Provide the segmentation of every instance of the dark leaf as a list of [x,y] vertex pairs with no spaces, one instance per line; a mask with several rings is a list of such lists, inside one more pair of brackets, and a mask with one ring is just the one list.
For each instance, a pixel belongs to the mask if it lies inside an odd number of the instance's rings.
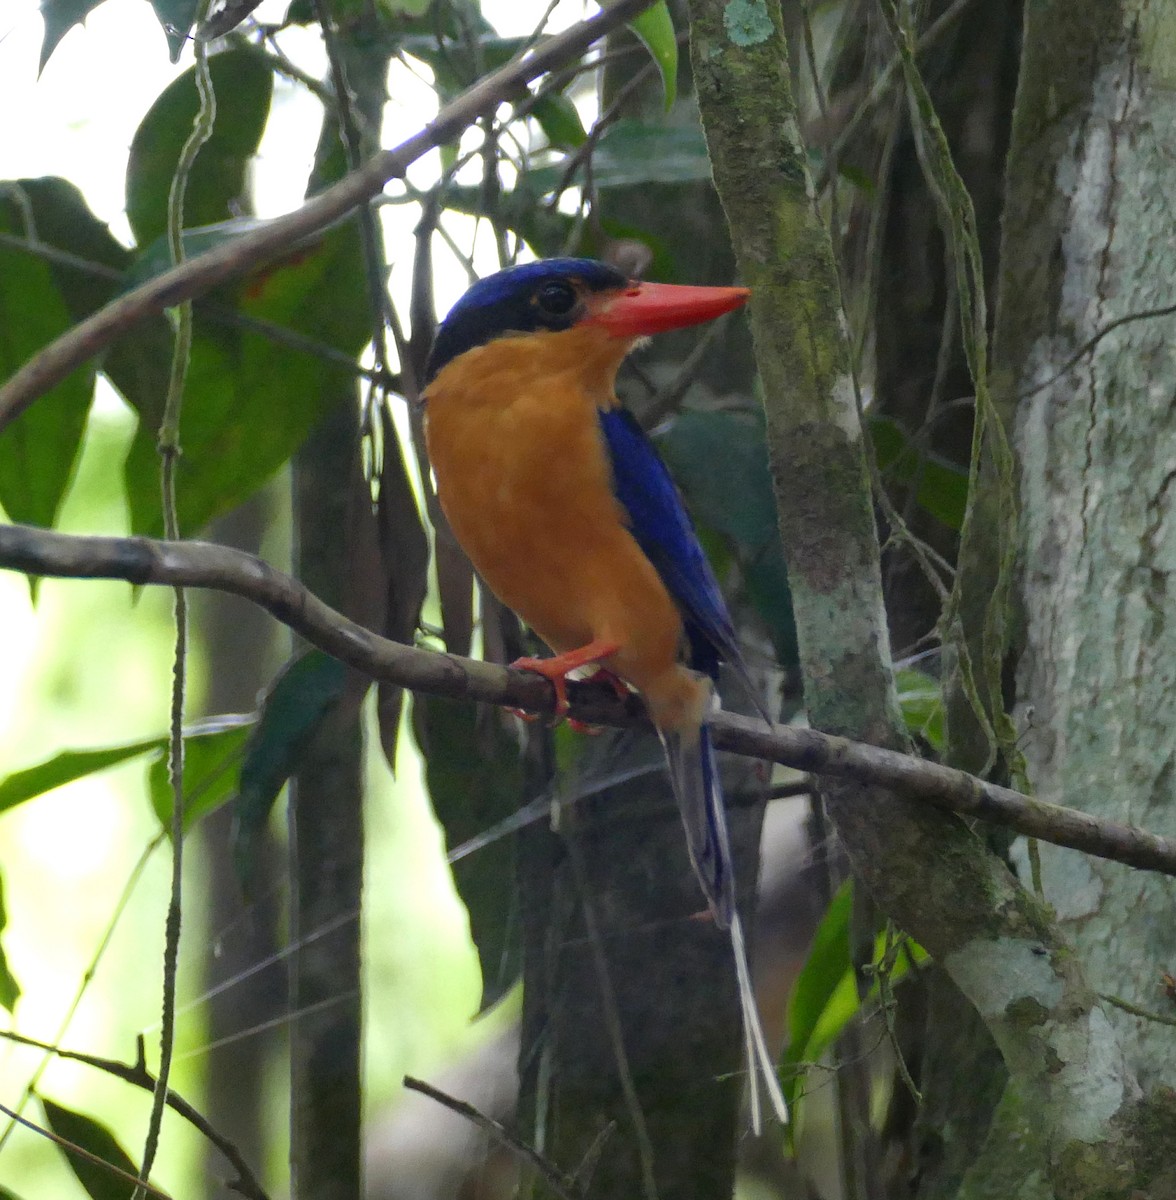
[[[20,988],[9,967],[2,947],[0,947],[0,1005],[12,1014],[16,1002],[20,995]],[[0,933],[7,926],[7,915],[2,884],[0,879]]]
[[206,40],[210,40],[224,36],[235,28],[243,21],[258,7],[262,0],[225,0],[220,6],[214,9],[198,30],[197,36]]
[[[666,127],[649,125],[635,119],[618,120],[601,137],[593,153],[592,183],[599,188],[623,187],[653,183],[682,183],[710,179],[710,165],[704,137],[698,126]],[[508,222],[519,225],[524,223],[527,208],[537,206],[564,182],[567,167],[561,162],[538,166],[521,174],[515,188],[500,197],[498,211]],[[451,187],[442,195],[445,205],[458,211],[481,215],[482,189],[475,187]]]
[[84,22],[87,17],[103,0],[43,0],[40,7],[44,25],[42,44],[39,62],[38,73],[42,72],[52,54],[66,34],[75,25]]
[[918,450],[896,422],[887,417],[873,416],[867,424],[873,441],[879,468],[886,477],[905,485],[911,485],[918,474],[917,503],[944,524],[957,531],[961,529],[967,501],[968,481],[967,470],[938,456],[926,454],[920,468]]
[[[79,322],[114,298],[128,282],[132,255],[90,210],[78,189],[71,182],[55,177],[19,180],[15,183],[32,217],[39,242],[74,257],[78,262],[54,261],[48,264],[73,322]],[[100,363],[103,372],[133,406],[140,407],[163,394],[167,384],[172,341],[171,328],[164,317],[158,316],[138,324],[130,334],[117,340],[106,352]]]
[[[12,520],[51,527],[71,481],[93,392],[95,368],[87,364],[43,396],[0,433],[0,503]],[[48,263],[22,250],[0,244],[0,377],[6,378],[73,324],[70,308]],[[25,228],[25,215],[35,216],[30,199],[19,184],[11,184],[9,193],[0,192],[0,230],[23,238],[34,232]],[[28,204],[27,213],[18,199]]]
[[[193,533],[218,514],[237,505],[262,486],[302,443],[339,390],[339,376],[352,377],[346,367],[309,352],[281,345],[250,330],[204,319],[198,314],[181,423],[182,456],[177,483],[180,524],[182,532]],[[333,229],[322,239],[238,286],[237,308],[244,314],[302,334],[353,358],[367,341],[370,325],[358,233],[353,222]],[[141,421],[126,462],[125,473],[133,532],[156,536],[161,533],[155,440],[160,415],[157,401],[140,412]]]
[[[65,1108],[43,1097],[41,1101],[50,1130],[71,1144],[112,1165],[133,1179],[137,1176],[137,1167],[109,1130],[93,1118]],[[133,1190],[133,1184],[87,1158],[63,1149],[68,1165],[91,1200],[127,1200]]]
[[774,492],[770,475],[762,414],[750,412],[720,412],[685,410],[655,439],[698,524],[719,534],[733,546],[745,576],[748,599],[767,627],[781,665],[792,666],[798,662],[796,630],[781,543],[778,535]]
[[[189,831],[194,824],[233,798],[238,784],[238,770],[254,721],[252,717],[242,717],[187,735],[184,744],[183,794],[184,798],[184,831]],[[155,758],[148,770],[149,793],[153,809],[165,831],[171,832],[173,801],[165,747]]]
[[[256,152],[269,114],[273,73],[261,55],[250,48],[238,48],[213,56],[208,63],[216,99],[216,120],[211,138],[201,149],[188,181],[184,218],[184,228],[213,225],[235,215],[246,194],[248,165]],[[166,233],[168,197],[180,152],[190,133],[199,107],[193,67],[171,83],[157,99],[140,124],[132,141],[126,180],[127,215],[139,246],[145,246]],[[192,12],[187,13],[185,31],[190,27]]]
[[[413,697],[414,732],[426,760],[426,778],[435,813],[445,832],[448,847],[456,847],[507,817],[517,808],[523,779],[518,744],[503,715],[496,709],[419,694]],[[517,901],[514,876],[515,837],[509,834],[453,864],[454,883],[469,913],[471,934],[478,951],[483,980],[482,1008],[494,1003],[513,983],[521,970],[521,944],[517,922]]]
[[17,805],[79,778],[101,771],[147,753],[156,752],[164,745],[164,740],[158,737],[100,749],[64,751],[44,762],[14,773],[0,782],[0,812],[7,811]]
[[194,23],[201,0],[151,0],[153,10],[163,29],[167,38],[170,58],[173,63],[177,62]]
[[345,691],[347,668],[339,661],[319,651],[312,650],[288,662],[263,701],[260,717],[246,744],[234,806],[233,856],[239,879],[246,888],[251,877],[253,847],[284,784],[295,771],[314,732]]
[[0,1184],[0,1200],[21,1200],[21,1197],[4,1186]]
[[[650,125],[634,118],[626,118],[618,121],[601,136],[594,151],[592,161],[592,179],[595,187],[608,188],[657,183],[680,183],[706,181],[711,178],[710,164],[704,136],[699,125],[673,126]],[[524,175],[530,191],[543,196],[552,192],[564,174],[564,166],[553,165],[535,168]]]

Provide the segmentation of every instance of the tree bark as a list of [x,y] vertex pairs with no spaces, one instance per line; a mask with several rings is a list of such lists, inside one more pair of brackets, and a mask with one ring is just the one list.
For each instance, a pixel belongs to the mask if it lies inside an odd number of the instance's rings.
[[[902,741],[893,697],[873,520],[828,240],[814,211],[790,90],[779,10],[763,1],[737,4],[696,0],[691,4],[694,69],[716,177],[745,281],[753,287],[752,324],[764,390],[782,533],[788,554],[809,713],[813,725],[895,745]],[[1094,1196],[1098,1187],[1130,1187],[1142,1180],[1130,1135],[1147,1116],[1138,1107],[1138,1089],[1106,1016],[1045,907],[1020,888],[1001,862],[961,823],[914,811],[900,797],[873,789],[864,804],[841,785],[830,789],[829,809],[858,877],[868,885],[882,909],[932,952],[987,1023],[1046,1146],[1051,1185],[1065,1197]]]
[[[1022,743],[1032,784],[1043,799],[1080,786],[1084,806],[1097,815],[1148,821],[1160,831],[1176,828],[1172,688],[1176,659],[1176,623],[1170,599],[1176,540],[1170,493],[1176,370],[1169,316],[1126,323],[1074,359],[1109,324],[1170,301],[1173,258],[1169,207],[1176,171],[1165,145],[1176,111],[1168,47],[1176,33],[1176,11],[1139,2],[1036,3],[1028,4],[1022,69],[1010,157],[995,350],[1003,406],[1013,419],[1023,507],[1022,633],[1017,686]],[[1042,847],[1044,894],[1079,954],[1091,986],[1150,1011],[1171,1012],[1162,976],[1176,959],[1172,888],[1108,864],[1065,859]],[[1132,1196],[1176,1194],[1176,1173],[1159,1162],[1173,1134],[1171,1099],[1176,1067],[1170,1028],[1108,1006],[1103,1011],[1102,1054],[1117,1046],[1148,1097],[1142,1104],[1093,1079],[1106,1124],[1136,1137]],[[1083,1179],[1106,1173],[1081,1155]]]

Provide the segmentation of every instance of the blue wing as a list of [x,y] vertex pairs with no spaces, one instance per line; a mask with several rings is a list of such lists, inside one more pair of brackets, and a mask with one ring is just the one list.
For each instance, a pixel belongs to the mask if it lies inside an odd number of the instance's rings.
[[729,613],[715,578],[670,474],[648,438],[631,413],[620,407],[599,411],[600,423],[610,457],[616,496],[629,516],[629,528],[644,553],[654,565],[683,617],[691,652],[691,665],[715,677],[719,660],[727,661],[746,677]]

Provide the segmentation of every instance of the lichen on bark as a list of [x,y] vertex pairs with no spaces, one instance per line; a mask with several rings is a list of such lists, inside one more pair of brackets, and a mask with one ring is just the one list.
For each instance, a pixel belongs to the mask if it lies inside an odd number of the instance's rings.
[[[889,745],[903,745],[890,675],[890,653],[882,606],[872,502],[850,376],[831,247],[812,203],[788,80],[787,56],[778,9],[769,5],[773,35],[746,45],[730,36],[722,0],[691,0],[692,60],[715,179],[725,206],[743,279],[754,289],[751,318],[764,395],[781,531],[788,557],[809,716],[814,725]],[[827,789],[830,813],[859,878],[869,886],[881,908],[931,950],[977,1007],[992,1031],[1026,1105],[1041,1118],[1043,1143],[1050,1147],[1050,1186],[1061,1187],[1064,1151],[1079,1131],[1119,1165],[1128,1163],[1122,1142],[1107,1125],[1108,1113],[1132,1109],[1137,1092],[1114,1041],[1091,1036],[1108,1022],[1046,909],[1023,890],[1001,862],[960,821],[913,811],[899,796],[840,785]]]

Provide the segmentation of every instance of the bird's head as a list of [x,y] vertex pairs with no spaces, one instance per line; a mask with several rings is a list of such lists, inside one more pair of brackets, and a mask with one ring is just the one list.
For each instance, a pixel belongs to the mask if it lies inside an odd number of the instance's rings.
[[636,341],[652,334],[704,322],[743,305],[750,294],[747,288],[686,286],[639,282],[608,265],[592,259],[564,258],[543,260],[507,268],[476,282],[455,304],[438,331],[426,370],[426,383],[432,380],[443,368],[468,351],[505,336],[543,332],[556,333],[579,327],[593,327],[619,342],[620,356]]

